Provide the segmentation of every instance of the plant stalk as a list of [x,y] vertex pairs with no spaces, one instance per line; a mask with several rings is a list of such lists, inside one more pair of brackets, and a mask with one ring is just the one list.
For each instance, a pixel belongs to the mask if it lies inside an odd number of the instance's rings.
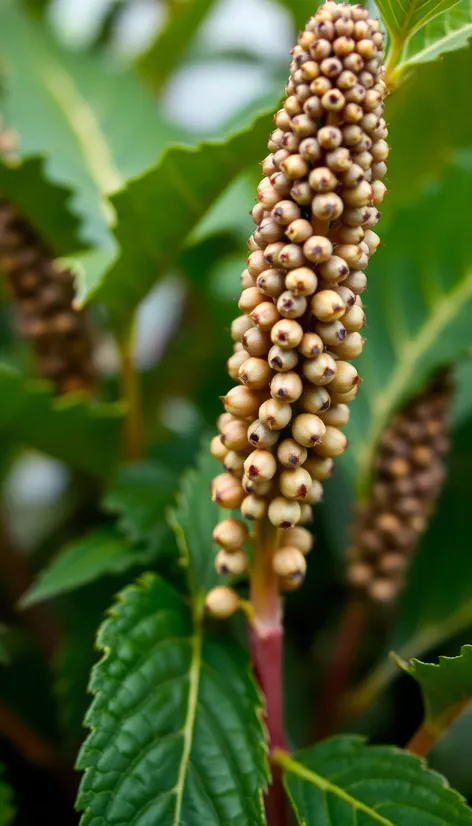
[[[276,749],[286,750],[283,714],[282,660],[283,656],[283,634],[282,615],[277,577],[274,571],[272,562],[274,553],[277,547],[277,531],[265,520],[260,526],[253,540],[254,556],[250,574],[250,597],[253,614],[252,620],[248,624],[249,641],[252,663],[259,684],[265,699],[265,721],[268,733],[270,753]],[[287,822],[287,806],[280,768],[272,764],[272,773],[271,784],[265,796],[265,803],[268,826],[284,826]]]
[[136,462],[141,456],[142,422],[141,399],[138,378],[135,367],[133,355],[134,347],[134,322],[120,346],[121,360],[121,376],[122,398],[126,406],[126,416],[124,424],[124,442],[123,451],[125,460],[129,462]]
[[423,757],[427,756],[441,733],[429,730],[424,722],[417,730],[405,747],[405,750],[419,756]]

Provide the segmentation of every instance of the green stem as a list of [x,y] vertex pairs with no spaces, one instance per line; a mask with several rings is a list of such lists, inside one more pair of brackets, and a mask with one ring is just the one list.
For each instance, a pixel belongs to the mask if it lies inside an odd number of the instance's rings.
[[142,420],[141,401],[139,383],[133,358],[135,326],[133,322],[120,347],[121,359],[121,376],[122,398],[126,407],[126,414],[124,425],[124,439],[123,452],[125,459],[129,462],[137,461],[140,457],[142,446]]

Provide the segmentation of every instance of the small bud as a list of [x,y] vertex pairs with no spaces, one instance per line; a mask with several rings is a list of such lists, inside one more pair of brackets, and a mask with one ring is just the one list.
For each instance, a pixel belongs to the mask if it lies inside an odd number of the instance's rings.
[[229,391],[227,395],[221,398],[227,412],[237,417],[251,416],[256,412],[260,404],[261,396],[258,392],[242,386],[236,386]]
[[325,385],[331,382],[336,372],[336,363],[332,356],[327,353],[323,353],[317,357],[304,362],[302,369],[303,374],[307,380],[316,385]]
[[251,276],[256,277],[264,270],[268,268],[268,265],[264,257],[264,253],[260,250],[258,250],[251,253],[247,260],[247,269]]
[[257,279],[257,286],[261,293],[272,298],[278,298],[285,289],[285,278],[283,270],[272,268],[260,274]]
[[221,507],[230,509],[239,507],[244,497],[244,492],[239,481],[229,473],[224,473],[216,476],[212,483],[212,501],[216,502]]
[[310,172],[308,180],[310,185],[314,191],[320,193],[333,191],[338,184],[337,178],[328,167],[317,167]]
[[223,461],[223,465],[225,470],[233,475],[237,478],[242,478],[244,471],[244,456],[237,452],[230,449],[226,455]]
[[273,564],[274,570],[279,576],[288,578],[299,582],[303,580],[306,572],[306,561],[304,555],[298,548],[288,546],[278,549],[275,553],[273,559]]
[[217,435],[211,440],[210,445],[210,451],[213,456],[219,461],[223,461],[228,451],[221,439],[221,436]]
[[309,504],[301,503],[301,510],[299,522],[300,525],[310,524],[313,520],[313,513],[312,508]]
[[240,607],[240,601],[236,592],[231,588],[224,586],[220,586],[211,590],[207,595],[205,603],[205,609],[209,615],[219,619],[229,618]]
[[[319,160],[321,156],[321,151],[320,146],[316,138],[311,137],[304,140],[300,143],[299,151],[302,157],[309,163],[313,163]],[[321,112],[321,104],[318,97],[311,98],[304,104],[308,114],[310,109],[310,101],[316,101]],[[311,108],[313,109],[313,104],[311,104]]]
[[382,202],[387,190],[386,186],[383,182],[379,180],[375,180],[372,184],[373,197],[373,201],[375,205],[376,205]]
[[292,349],[297,346],[301,342],[303,335],[303,328],[298,322],[292,319],[280,319],[272,328],[270,334],[271,341],[283,349]]
[[287,426],[290,421],[292,414],[292,409],[290,405],[271,398],[264,402],[259,409],[259,418],[261,422],[271,430],[280,430]]
[[307,306],[307,301],[305,295],[295,295],[288,290],[281,294],[277,302],[277,309],[281,316],[287,318],[299,318],[305,313]]
[[262,248],[266,244],[275,242],[279,240],[283,237],[283,227],[271,217],[267,218],[264,218],[259,227],[254,232],[254,236],[258,241],[262,241]]
[[345,306],[340,296],[329,288],[328,290],[322,290],[314,295],[311,302],[311,309],[318,319],[323,322],[332,322],[342,317],[345,312]]
[[301,379],[297,373],[289,371],[276,374],[273,378],[270,385],[270,391],[273,398],[285,402],[293,403],[300,397],[303,391],[303,384]]
[[354,332],[347,335],[340,343],[335,346],[334,351],[340,358],[348,360],[355,358],[362,352],[364,339],[362,337],[358,332]]
[[270,350],[268,354],[268,362],[271,368],[279,372],[285,372],[293,369],[298,362],[298,354],[296,350],[292,349],[285,349],[278,345],[274,345]]
[[235,420],[235,417],[230,414],[225,412],[220,415],[217,420],[217,427],[221,434],[222,433],[227,424]]
[[317,139],[321,147],[326,150],[333,150],[337,148],[341,145],[343,137],[341,130],[333,126],[325,126],[318,130]]
[[312,236],[313,228],[308,220],[301,218],[290,223],[285,232],[286,235],[289,240],[295,243],[300,243],[302,244]]
[[322,220],[335,220],[340,217],[343,211],[344,207],[343,201],[340,196],[333,192],[329,193],[316,195],[312,202],[312,211],[314,216]]
[[336,282],[343,280],[349,275],[349,268],[346,263],[340,256],[333,255],[327,260],[319,265],[319,274],[329,283]]
[[313,196],[313,191],[309,185],[307,181],[302,180],[294,183],[290,191],[291,197],[300,205],[306,206],[311,203]]
[[346,361],[338,360],[336,364],[336,375],[330,386],[330,391],[332,390],[337,393],[345,393],[349,391],[358,384],[360,380],[358,372],[353,365]]
[[290,439],[284,439],[279,445],[277,451],[277,456],[280,463],[284,466],[290,468],[295,468],[304,464],[307,458],[307,450],[294,439],[288,438]]
[[269,519],[274,526],[286,528],[292,527],[297,524],[300,518],[301,512],[300,504],[294,500],[288,500],[282,496],[278,496],[271,501],[268,510]]
[[314,358],[322,353],[324,349],[324,344],[321,339],[317,334],[309,332],[304,334],[301,340],[298,348],[301,355],[308,359]]
[[246,525],[241,521],[233,518],[221,521],[215,528],[213,532],[213,542],[228,551],[233,551],[241,548],[248,538],[248,531]]
[[301,267],[290,271],[286,277],[285,282],[286,289],[296,296],[308,296],[313,295],[317,287],[318,280],[313,270],[306,267]]
[[320,481],[314,479],[308,491],[304,501],[308,504],[313,505],[318,503],[322,500],[323,496],[323,488]]
[[300,407],[306,412],[320,415],[329,409],[331,402],[331,398],[329,392],[323,387],[315,387],[309,386],[305,388],[300,400]]
[[244,490],[246,494],[253,494],[259,497],[267,496],[271,491],[273,484],[271,480],[251,479],[244,473],[242,480],[243,491]]
[[272,371],[265,359],[254,357],[250,357],[240,367],[238,375],[239,381],[244,385],[252,389],[260,389],[268,385],[272,375]]
[[359,331],[365,324],[365,315],[362,307],[356,304],[347,311],[343,317],[342,321],[348,333]]
[[279,435],[277,431],[271,431],[260,422],[258,418],[255,421],[251,423],[247,429],[247,439],[246,444],[248,442],[255,447],[259,448],[268,449],[272,447],[277,441]]
[[286,244],[280,252],[279,256],[281,265],[287,269],[293,269],[302,266],[305,262],[303,253],[299,246],[295,244]]
[[231,336],[234,341],[241,341],[243,335],[247,330],[251,328],[252,324],[250,319],[246,315],[242,315],[234,319],[231,325]]
[[364,272],[356,271],[351,271],[348,276],[343,282],[343,286],[349,288],[355,295],[359,295],[366,289],[367,283],[367,278]]
[[301,413],[294,419],[292,427],[292,434],[295,440],[305,447],[312,447],[319,444],[326,432],[326,428],[323,422],[317,415],[306,413]]
[[332,475],[334,468],[334,463],[332,458],[324,458],[312,455],[304,464],[304,466],[309,472],[312,479],[316,479],[322,481],[328,478]]
[[310,532],[304,528],[300,527],[294,527],[284,530],[282,537],[282,547],[294,547],[301,551],[305,555],[313,548],[314,538]]
[[344,147],[340,147],[330,152],[328,152],[325,159],[328,167],[335,173],[344,173],[349,169],[352,164],[352,159],[351,161],[349,150]]
[[247,360],[248,356],[247,352],[243,349],[236,351],[227,361],[226,364],[226,368],[228,373],[233,380],[238,380],[239,372],[241,365]]
[[271,345],[271,341],[269,333],[262,331],[256,327],[252,327],[244,333],[242,339],[242,343],[245,351],[251,356],[265,356],[269,350]]
[[347,440],[344,434],[337,428],[330,426],[326,426],[324,435],[321,442],[314,445],[314,449],[317,454],[318,455],[324,458],[330,458],[341,455],[344,451],[347,445]]
[[273,478],[277,469],[277,465],[275,457],[268,450],[256,449],[244,460],[244,470],[247,476],[251,479],[260,479],[269,480]]
[[242,289],[247,289],[247,288],[256,286],[256,282],[247,269],[242,271],[240,278],[241,284]]
[[[274,221],[283,226],[288,225],[293,221],[301,217],[301,210],[292,200],[280,200],[271,212],[272,217]],[[272,240],[278,240],[277,238]]]
[[308,471],[300,467],[298,468],[284,470],[281,474],[279,480],[279,484],[282,495],[289,499],[306,500],[312,481]]
[[250,317],[254,325],[258,326],[261,330],[266,331],[271,329],[271,328],[280,317],[276,307],[272,302],[265,301],[261,303],[251,312]]
[[281,169],[289,179],[294,180],[304,177],[308,172],[308,166],[302,155],[290,155],[280,165]]
[[244,518],[250,521],[259,520],[265,516],[267,509],[267,500],[261,496],[250,494],[244,498],[241,504],[241,512]]
[[303,138],[315,135],[317,131],[317,125],[309,114],[303,113],[294,117],[292,121],[292,127],[293,131],[298,137]]
[[224,576],[232,575],[233,576],[239,576],[247,572],[248,562],[246,555],[243,550],[237,550],[229,553],[225,550],[220,550],[217,554],[215,560],[215,567],[218,574]]
[[310,262],[317,263],[321,263],[329,260],[333,251],[333,247],[330,241],[326,237],[313,235],[304,243],[303,250],[304,255]]
[[352,187],[344,187],[341,191],[341,196],[344,202],[347,206],[357,208],[367,206],[373,202],[373,191],[372,186],[365,180]]
[[323,413],[319,414],[325,424],[336,427],[343,427],[349,420],[350,412],[348,406],[345,404],[332,404],[330,408]]

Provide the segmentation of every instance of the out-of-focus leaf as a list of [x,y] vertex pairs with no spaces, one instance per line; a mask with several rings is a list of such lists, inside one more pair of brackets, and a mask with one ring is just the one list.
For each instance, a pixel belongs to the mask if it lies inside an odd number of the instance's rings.
[[453,657],[439,656],[439,664],[422,662],[414,657],[408,662],[393,654],[394,659],[397,665],[416,680],[421,688],[425,709],[424,725],[427,731],[437,736],[459,715],[472,700],[472,645],[463,645],[459,656]]
[[91,732],[79,755],[78,768],[85,770],[78,798],[78,807],[85,810],[81,820],[82,826],[103,822],[157,824],[161,826],[199,823],[211,826],[262,826],[265,822],[262,803],[262,791],[267,781],[264,731],[262,726],[260,700],[249,672],[246,657],[230,639],[218,639],[203,635],[198,613],[193,616],[175,591],[158,578],[147,575],[139,584],[124,591],[99,633],[98,642],[105,655],[93,671],[90,688],[96,695],[86,720]]
[[283,754],[278,761],[285,771],[285,783],[300,826],[350,826],[355,823],[364,826],[463,826],[472,823],[472,813],[459,793],[449,788],[443,777],[427,769],[423,760],[390,746],[369,746],[358,736],[338,736],[322,742],[291,757]]
[[409,0],[403,3],[398,0],[377,0],[377,5],[379,9],[384,23],[390,37],[390,46],[387,58],[387,71],[392,71],[396,65],[405,43],[419,30],[436,17],[454,6],[459,0]]
[[196,468],[188,471],[183,480],[178,499],[178,506],[171,512],[170,522],[175,531],[181,555],[181,562],[188,570],[189,586],[195,598],[201,601],[209,590],[221,581],[214,567],[215,549],[212,540],[212,532],[218,520],[220,509],[211,499],[210,492],[211,481],[220,471],[220,467],[208,449],[203,449],[198,458]]
[[148,462],[128,465],[119,469],[103,501],[103,508],[118,517],[118,527],[129,541],[142,547],[149,554],[149,560],[170,551],[166,539],[170,533],[166,520],[166,510],[173,501],[178,479],[172,468],[156,462]]
[[411,37],[406,43],[394,73],[394,78],[398,78],[404,71],[414,67],[419,64],[436,60],[444,53],[466,47],[472,35],[472,5],[471,0],[459,0],[454,6],[433,19]]
[[0,432],[6,435],[9,441],[37,449],[69,464],[73,467],[101,476],[108,474],[118,458],[122,411],[117,404],[97,404],[76,395],[55,399],[45,382],[26,380],[15,371],[5,365],[0,364],[0,394],[2,401],[0,408]]
[[251,127],[224,140],[205,142],[194,148],[176,146],[169,148],[158,165],[131,182],[111,199],[117,222],[115,237],[121,252],[99,272],[85,271],[79,279],[81,300],[84,304],[94,295],[109,307],[116,324],[124,324],[139,302],[147,293],[157,279],[173,265],[184,246],[187,237],[212,204],[239,173],[262,156],[264,143],[270,130],[271,114],[265,113],[259,116]]
[[155,91],[159,91],[167,79],[178,65],[194,37],[197,30],[214,4],[215,0],[181,0],[181,2],[174,3],[169,6],[168,16],[154,41],[149,48],[138,60],[137,67]]
[[108,526],[94,531],[83,538],[72,543],[59,552],[39,575],[33,585],[23,596],[20,602],[21,607],[26,608],[37,603],[76,589],[107,575],[119,574],[137,565],[146,565],[152,560],[152,553],[135,548],[118,533],[115,528]]
[[[0,782],[0,826],[10,826],[13,820],[15,813],[15,807],[13,801],[13,792],[10,786],[2,779]],[[4,767],[0,765],[0,777],[3,777],[4,773]]]
[[167,142],[176,137],[176,131],[164,121],[152,96],[130,70],[125,70],[90,55],[68,51],[57,42],[39,20],[29,18],[21,5],[11,0],[2,0],[0,7],[0,49],[6,77],[6,90],[2,102],[2,111],[8,125],[19,135],[19,152],[21,159],[44,154],[46,160],[45,171],[50,180],[67,186],[75,192],[71,207],[81,219],[84,240],[114,249],[108,226],[113,216],[104,196],[122,187],[127,179],[140,173],[156,161]]

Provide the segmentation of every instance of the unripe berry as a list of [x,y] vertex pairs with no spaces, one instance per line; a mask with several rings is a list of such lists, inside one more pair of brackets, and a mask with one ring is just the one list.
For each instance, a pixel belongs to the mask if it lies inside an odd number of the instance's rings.
[[317,277],[313,271],[306,267],[302,267],[290,271],[286,277],[285,282],[286,288],[294,295],[308,296],[313,295],[317,287],[318,281]]
[[344,451],[347,445],[347,440],[344,434],[338,429],[329,425],[325,427],[325,432],[321,441],[321,442],[315,444],[314,447],[315,452],[320,456],[324,458],[330,458],[341,455]]
[[272,479],[275,474],[277,468],[277,464],[274,456],[270,451],[261,449],[256,449],[244,460],[244,470],[247,476],[252,479],[261,479],[268,480]]
[[304,469],[300,467],[298,468],[284,470],[281,474],[279,480],[279,484],[282,495],[289,499],[305,500],[311,487],[312,480],[308,472]]
[[313,312],[320,321],[329,322],[337,320],[343,316],[346,308],[340,296],[336,292],[329,290],[322,290],[314,295],[311,302],[311,308]]
[[293,528],[289,528],[283,531],[282,540],[282,547],[294,547],[301,551],[305,555],[312,549],[314,541],[312,534],[304,528],[300,527],[295,527]]
[[300,400],[300,405],[303,410],[308,413],[319,414],[324,413],[330,407],[331,399],[329,392],[323,387],[308,386],[303,393]]
[[333,126],[324,126],[318,131],[317,138],[318,142],[321,147],[326,150],[333,150],[341,145],[343,136],[341,130]]
[[218,574],[224,576],[232,575],[233,576],[240,576],[246,572],[248,567],[248,561],[246,555],[243,550],[237,550],[229,553],[225,550],[220,550],[216,556],[215,561],[215,567]]
[[230,390],[226,396],[221,397],[226,411],[237,417],[251,416],[256,412],[259,406],[261,399],[260,393],[243,386],[236,386]]
[[273,485],[272,480],[250,479],[245,473],[242,478],[242,487],[246,494],[253,494],[258,497],[262,497],[266,496],[271,492]]
[[303,250],[304,255],[311,263],[320,263],[328,261],[333,251],[333,247],[330,241],[326,237],[313,235],[304,243]]
[[241,286],[243,290],[252,287],[256,286],[256,282],[253,276],[250,275],[249,271],[246,269],[242,271],[240,278],[241,282]]
[[256,230],[254,230],[254,236],[259,243],[262,248],[268,243],[272,243],[278,241],[283,237],[283,227],[271,217],[264,219]]
[[349,169],[352,164],[349,151],[346,147],[340,147],[326,154],[325,160],[329,168],[336,173],[344,173]]
[[322,220],[335,220],[341,216],[344,206],[343,202],[339,195],[333,192],[329,193],[316,195],[312,202],[312,211],[314,216]]
[[285,372],[293,369],[298,364],[298,354],[296,350],[292,349],[285,349],[278,345],[274,345],[270,350],[268,356],[268,363],[272,369],[281,372]]
[[277,457],[279,461],[283,466],[291,468],[297,467],[304,464],[307,457],[307,450],[295,440],[296,439],[284,439],[279,445],[277,451]]
[[261,356],[266,355],[269,350],[271,345],[271,341],[269,333],[262,331],[256,327],[252,327],[244,333],[241,340],[245,351],[251,356]]
[[348,406],[345,404],[332,404],[331,407],[324,412],[320,412],[319,414],[326,426],[343,427],[349,420],[350,412]]
[[303,335],[298,348],[301,355],[308,359],[314,358],[322,353],[324,349],[324,344],[319,335],[315,333],[309,332],[304,334]]
[[345,393],[338,393],[334,391],[331,392],[331,397],[332,405],[340,405],[349,404],[357,395],[359,390],[359,386],[358,384],[349,391]]
[[379,180],[372,181],[373,200],[374,204],[378,204],[382,202],[385,194],[386,194],[387,190],[386,186],[383,182]]
[[293,269],[302,266],[305,262],[303,253],[299,246],[295,244],[287,244],[281,249],[279,256],[280,262],[282,266],[288,269]]
[[312,383],[316,385],[325,385],[331,382],[336,372],[336,361],[327,353],[322,353],[321,355],[308,361],[304,362],[302,369],[304,377]]
[[333,173],[328,167],[317,167],[310,172],[308,180],[310,185],[314,191],[320,193],[333,191],[336,187],[338,183],[336,176]]
[[221,434],[225,427],[231,422],[235,420],[235,417],[229,413],[225,412],[220,415],[217,420],[217,427]]
[[[280,200],[273,209],[271,214],[274,220],[279,224],[284,226],[301,217],[301,210],[292,200]],[[278,240],[277,238],[272,240]]]
[[280,265],[280,254],[286,245],[282,241],[271,244],[268,244],[265,249],[263,254],[266,264],[265,269],[271,267]]
[[323,488],[320,481],[316,480],[313,480],[311,485],[304,500],[307,504],[312,505],[319,503],[323,497]]
[[288,290],[281,294],[277,302],[277,308],[278,312],[282,317],[289,318],[299,318],[305,313],[307,306],[307,301],[305,295],[295,295]]
[[285,402],[293,403],[300,397],[303,391],[303,384],[301,379],[297,373],[289,371],[276,374],[273,378],[270,385],[270,391],[273,398]]
[[[321,149],[317,139],[312,137],[304,140],[300,143],[299,151],[303,158],[308,162],[313,163],[320,159],[321,155]],[[321,110],[321,105],[319,100],[316,96],[314,99],[310,99],[305,103],[305,107],[308,111],[310,100],[314,100],[318,101],[320,112]]]
[[246,361],[248,357],[248,353],[243,349],[236,351],[227,361],[226,364],[226,368],[228,373],[233,380],[238,380],[239,372],[241,365]]
[[349,334],[338,344],[334,347],[334,351],[341,359],[352,359],[358,356],[362,352],[364,340],[357,331]]
[[296,181],[293,185],[290,191],[291,197],[300,205],[307,205],[311,203],[313,196],[313,192],[307,181]]
[[300,519],[301,513],[300,504],[296,501],[287,499],[281,496],[273,499],[269,506],[268,511],[269,520],[276,527],[289,528],[297,524]]
[[298,137],[303,138],[316,135],[317,127],[311,116],[308,114],[303,113],[293,117],[292,124],[293,131]]
[[292,319],[280,319],[272,328],[270,334],[270,338],[272,342],[282,348],[288,350],[298,346],[302,339],[303,335],[303,329],[299,322]]
[[239,341],[242,339],[242,335],[249,329],[251,328],[252,324],[250,319],[246,315],[242,315],[234,319],[231,325],[231,336],[234,341]]
[[244,456],[237,452],[230,449],[226,455],[223,461],[223,465],[226,471],[231,474],[237,478],[242,478],[244,471]]
[[319,272],[323,279],[330,283],[335,283],[343,280],[349,275],[349,268],[344,260],[340,257],[336,255],[329,256],[331,257],[319,266]]
[[283,271],[281,270],[271,268],[260,274],[257,279],[257,287],[265,296],[269,296],[273,298],[278,298],[285,288],[285,277]]
[[290,223],[285,232],[285,233],[289,240],[295,243],[304,243],[307,239],[311,237],[313,230],[310,222],[305,219],[301,218]]
[[292,409],[290,405],[271,398],[264,402],[259,409],[259,418],[262,423],[271,430],[280,430],[287,426],[290,421],[292,414]]
[[[278,171],[271,175],[270,180],[271,184],[281,197],[285,197],[289,194],[292,183],[283,172]],[[285,136],[284,143],[287,137]]]
[[280,577],[287,577],[294,580],[299,581],[303,580],[306,570],[306,561],[304,555],[298,548],[286,546],[277,550],[273,558],[273,564],[274,570]]
[[272,375],[272,371],[265,359],[253,357],[249,357],[240,367],[238,377],[242,384],[252,389],[260,389],[268,385]]
[[310,524],[313,520],[313,513],[312,509],[310,505],[305,503],[301,503],[300,508],[300,515],[299,524],[301,525]]
[[239,507],[244,497],[244,492],[239,481],[229,473],[225,473],[217,476],[212,483],[212,500],[217,503],[220,507],[232,509]]
[[337,393],[346,393],[359,383],[359,374],[355,367],[347,361],[339,360],[336,364],[336,374],[330,385],[330,392],[333,391]]
[[359,331],[365,323],[365,315],[362,307],[356,304],[347,311],[343,318],[343,323],[348,333]]
[[257,306],[251,313],[250,316],[252,323],[264,331],[270,330],[271,328],[280,317],[278,310],[272,302],[264,301]]
[[221,436],[217,435],[211,440],[210,445],[210,451],[213,456],[219,461],[223,461],[228,451],[221,439]]
[[325,435],[326,428],[323,422],[317,415],[306,413],[302,413],[295,418],[292,427],[292,434],[295,440],[305,447],[312,447],[318,444]]
[[279,194],[271,184],[268,178],[264,178],[259,185],[257,189],[257,196],[259,202],[265,210],[271,210],[276,205],[279,200]]
[[272,447],[277,441],[279,435],[277,431],[271,431],[260,422],[258,418],[255,421],[251,423],[247,429],[247,437],[246,444],[248,442],[255,447],[259,448],[268,449]]
[[229,618],[240,607],[240,601],[236,592],[231,588],[224,586],[220,586],[211,590],[207,595],[205,602],[205,610],[209,615],[219,619]]
[[256,277],[260,274],[263,270],[268,269],[268,265],[264,257],[264,253],[260,250],[256,250],[250,254],[247,260],[247,269],[251,276]]
[[358,271],[351,271],[348,276],[343,282],[343,286],[349,288],[355,295],[359,295],[366,289],[367,283],[367,279],[365,273]]
[[311,477],[320,481],[327,479],[332,475],[334,467],[334,463],[332,458],[324,458],[312,455],[304,464],[304,466],[309,472]]
[[280,165],[280,168],[289,179],[294,180],[304,177],[308,172],[308,166],[302,155],[291,155],[284,160]]
[[242,547],[248,538],[248,531],[246,526],[242,521],[235,519],[225,519],[216,526],[213,532],[213,542],[227,551],[235,551]]
[[253,494],[250,494],[244,498],[241,504],[241,512],[244,518],[250,521],[259,520],[265,516],[267,509],[267,499]]

